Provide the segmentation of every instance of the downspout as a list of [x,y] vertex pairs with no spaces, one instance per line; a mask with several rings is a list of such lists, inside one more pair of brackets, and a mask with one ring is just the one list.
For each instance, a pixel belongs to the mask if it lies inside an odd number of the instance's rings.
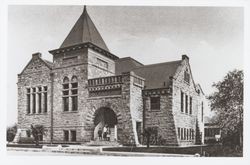
[[51,105],[50,109],[51,115],[50,113],[51,117],[51,126],[50,133],[51,137],[50,135],[50,141],[52,145],[53,141],[53,96],[54,82],[54,73],[51,72],[50,74],[51,82],[51,93],[50,100],[51,104],[49,105]]

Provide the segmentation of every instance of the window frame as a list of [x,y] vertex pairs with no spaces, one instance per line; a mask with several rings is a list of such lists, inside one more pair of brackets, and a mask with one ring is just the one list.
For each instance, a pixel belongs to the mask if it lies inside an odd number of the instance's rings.
[[157,97],[150,97],[150,110],[153,111],[160,111],[161,107],[160,98],[160,96],[155,96]]

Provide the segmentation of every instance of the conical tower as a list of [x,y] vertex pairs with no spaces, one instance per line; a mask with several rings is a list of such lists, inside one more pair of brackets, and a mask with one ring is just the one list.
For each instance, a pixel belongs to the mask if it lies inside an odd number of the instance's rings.
[[86,7],[85,5],[84,8],[83,12],[71,30],[61,45],[60,48],[62,48],[75,45],[77,44],[90,42],[91,43],[107,51],[109,51],[109,50],[104,41],[93,22],[88,14]]

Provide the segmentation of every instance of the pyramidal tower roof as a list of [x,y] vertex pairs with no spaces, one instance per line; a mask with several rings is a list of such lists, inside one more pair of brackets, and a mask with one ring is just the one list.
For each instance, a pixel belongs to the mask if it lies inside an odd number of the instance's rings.
[[61,48],[74,45],[77,44],[89,42],[107,51],[109,51],[109,50],[101,36],[90,17],[87,12],[86,6],[84,6],[84,8],[83,12],[65,39],[60,47]]

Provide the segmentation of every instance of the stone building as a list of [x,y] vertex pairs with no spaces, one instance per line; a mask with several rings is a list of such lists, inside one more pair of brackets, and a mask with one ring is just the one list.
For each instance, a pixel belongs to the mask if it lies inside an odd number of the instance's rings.
[[201,134],[201,139],[203,139],[203,106],[205,99],[201,87],[194,82],[188,56],[182,55],[180,60],[148,65],[144,65],[131,57],[121,58],[111,53],[102,38],[88,14],[85,6],[83,12],[59,48],[48,52],[53,55],[53,62],[43,59],[41,53],[34,53],[31,59],[23,70],[18,76],[18,126],[19,130],[25,130],[29,129],[31,124],[36,125],[44,125],[46,132],[40,140],[45,142],[64,143],[72,143],[74,142],[81,143],[98,140],[98,129],[102,130],[106,124],[110,129],[110,141],[116,141],[121,144],[138,144],[142,143],[141,134],[145,128],[154,128],[157,132],[157,136],[160,140],[162,145],[190,145],[196,142],[195,138],[197,133]]

